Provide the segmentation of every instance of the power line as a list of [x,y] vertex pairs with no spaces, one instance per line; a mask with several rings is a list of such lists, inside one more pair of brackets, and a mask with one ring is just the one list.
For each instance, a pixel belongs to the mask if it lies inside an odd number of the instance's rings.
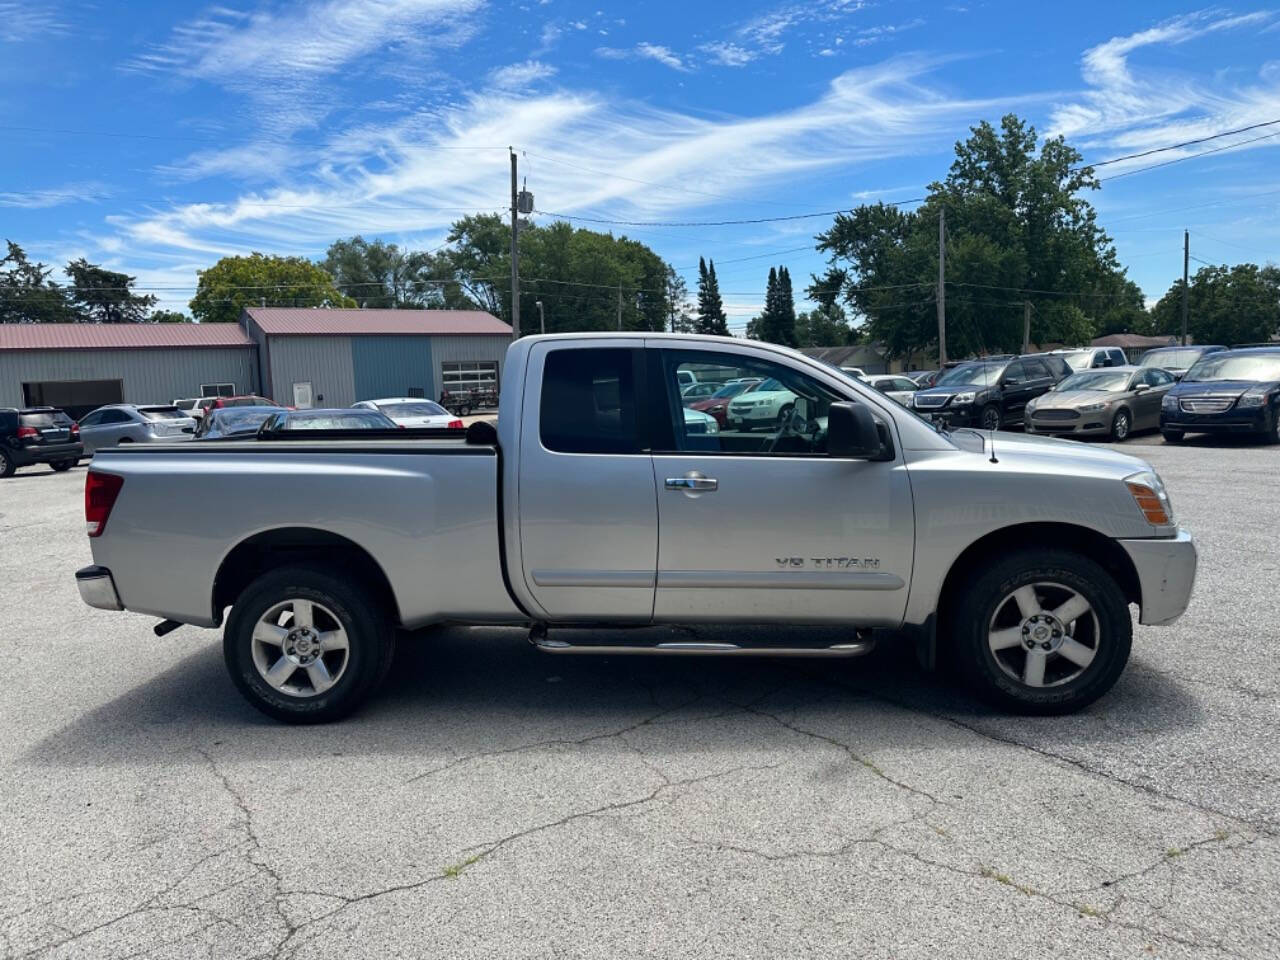
[[1105,182],[1175,164],[1200,157],[1233,149],[1237,147],[1280,136],[1280,130],[1246,140],[1195,153],[1154,164],[1126,171],[1107,177],[1099,178],[1098,183]]
[[1250,131],[1264,127],[1280,124],[1280,117],[1269,121],[1261,122],[1203,137],[1188,140],[1166,146],[1083,165],[1079,168],[1073,168],[1073,172],[1077,172],[1084,167],[1099,167],[1139,158],[1211,141],[1223,137]]
[[[535,209],[538,214],[574,221],[638,227],[681,227],[726,226],[780,222],[833,216],[847,212],[843,209],[821,211],[772,217],[711,221],[637,221],[573,215],[558,212]],[[927,196],[885,204],[891,206],[897,206],[928,200]]]

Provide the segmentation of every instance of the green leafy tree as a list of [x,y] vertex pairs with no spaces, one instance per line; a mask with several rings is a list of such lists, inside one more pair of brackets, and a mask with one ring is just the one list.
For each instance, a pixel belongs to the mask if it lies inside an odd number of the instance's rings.
[[69,263],[64,272],[72,281],[69,297],[82,321],[100,323],[134,323],[145,322],[151,309],[157,301],[156,296],[135,294],[131,289],[136,277],[109,270],[80,258]]
[[188,323],[192,322],[191,317],[179,311],[167,310],[156,310],[151,315],[146,318],[146,322],[157,323]]
[[357,303],[337,290],[329,273],[314,263],[302,257],[280,257],[255,252],[247,256],[224,257],[207,270],[198,272],[197,292],[190,302],[190,309],[197,322],[236,322],[245,307],[254,305],[316,307],[355,307]]
[[704,259],[700,257],[699,268],[698,299],[696,322],[696,332],[705,335],[729,336],[727,320],[718,284],[713,261],[708,265]]
[[954,161],[945,180],[930,185],[928,199],[917,211],[905,212],[883,204],[867,205],[837,216],[831,228],[818,236],[818,249],[830,255],[825,275],[813,278],[809,293],[819,303],[843,301],[861,318],[868,338],[883,342],[893,356],[934,347],[937,341],[936,298],[938,224],[946,209],[947,338],[949,355],[1016,350],[1021,348],[1024,300],[1033,303],[1031,342],[1084,343],[1096,334],[1101,316],[1116,324],[1135,320],[1139,302],[1085,193],[1100,186],[1091,168],[1083,165],[1081,155],[1060,137],[1038,142],[1036,131],[1014,115],[1006,115],[997,129],[985,122],[973,128],[968,139],[956,144]]
[[405,307],[410,308],[475,309],[476,305],[463,291],[451,274],[451,266],[446,259],[438,259],[426,251],[403,251],[395,244],[379,240],[367,241],[358,235],[349,239],[337,241],[331,245],[321,266],[333,277],[335,288],[364,307],[375,308]]
[[[1188,301],[1188,331],[1196,343],[1215,343],[1228,345],[1267,341],[1280,330],[1280,268],[1247,263],[1233,266],[1201,267],[1191,279]],[[1151,322],[1157,333],[1181,333],[1182,283],[1180,277],[1152,309]]]
[[812,310],[799,313],[795,320],[796,345],[800,347],[819,347],[842,346],[852,343],[854,334],[849,325],[844,309],[837,302],[827,305],[820,305]]
[[688,288],[685,279],[672,268],[667,266],[667,296],[669,316],[669,331],[675,333],[691,333],[696,331],[696,319],[690,311]]
[[66,289],[49,279],[54,269],[38,262],[32,263],[19,245],[7,240],[7,252],[0,262],[0,323],[27,323],[72,322],[77,319],[77,315],[67,295]]

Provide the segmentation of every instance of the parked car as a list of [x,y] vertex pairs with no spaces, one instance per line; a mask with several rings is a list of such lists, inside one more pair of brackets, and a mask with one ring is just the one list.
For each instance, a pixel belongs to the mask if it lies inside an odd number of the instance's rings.
[[211,402],[203,408],[207,411],[213,409],[221,409],[231,407],[264,406],[283,406],[268,398],[255,395],[239,395],[241,396],[208,398]]
[[1262,435],[1269,443],[1280,443],[1280,348],[1258,348],[1212,352],[1204,356],[1189,369],[1175,388],[1164,396],[1159,426],[1166,441],[1179,443],[1187,433],[1250,433]]
[[217,409],[211,411],[200,421],[195,434],[197,439],[204,440],[227,439],[233,437],[246,438],[255,436],[267,418],[277,413],[285,412],[285,408],[277,406],[244,406]]
[[934,387],[918,391],[913,397],[912,408],[924,418],[944,420],[953,426],[975,426],[990,430],[1022,422],[1026,404],[1071,374],[1071,369],[1062,358],[1047,354],[1038,354],[1009,359],[970,361],[945,370]]
[[699,400],[705,399],[715,394],[725,384],[714,381],[700,381],[683,388],[681,394],[684,404],[689,405]]
[[374,410],[383,414],[400,426],[408,428],[437,428],[460,429],[464,427],[463,421],[435,402],[418,398],[396,398],[361,401],[353,405],[352,409]]
[[917,384],[905,375],[871,375],[864,378],[867,383],[896,402],[909,407],[911,403],[911,398],[919,388]]
[[201,419],[218,398],[214,397],[200,397],[173,400],[172,405],[184,414],[197,420]]
[[78,422],[85,454],[92,454],[102,448],[120,444],[192,440],[197,424],[196,420],[183,414],[173,406],[141,406],[130,404],[114,404],[101,407],[89,413]]
[[854,366],[841,366],[839,369],[847,375],[859,379],[864,379],[866,375],[862,368]]
[[1155,367],[1167,370],[1177,379],[1181,379],[1187,371],[1205,356],[1226,350],[1224,345],[1197,345],[1193,346],[1179,346],[1155,348],[1147,351],[1140,357],[1138,366]]
[[914,370],[904,372],[902,375],[913,381],[920,388],[933,385],[932,382],[927,382],[932,375],[936,379],[937,370]]
[[384,414],[375,410],[344,408],[322,409],[280,410],[265,419],[259,429],[259,436],[264,437],[289,432],[315,430],[387,430],[402,429],[392,420]]
[[1124,441],[1133,431],[1159,429],[1162,400],[1176,382],[1169,372],[1153,367],[1122,366],[1078,372],[1068,377],[1051,390],[1026,404],[1026,432],[1066,436],[1108,436],[1117,441]]
[[76,465],[84,453],[77,424],[62,410],[51,407],[20,408],[0,408],[0,478],[10,477],[18,468],[40,463],[49,465],[54,471],[63,472]]
[[1044,355],[1060,357],[1075,372],[1093,369],[1126,366],[1128,361],[1123,349],[1116,347],[1086,347],[1088,348],[1060,349],[1050,351]]
[[687,435],[717,435],[719,431],[719,425],[717,420],[708,414],[688,407],[683,407],[683,419]]
[[742,378],[729,381],[709,397],[695,402],[689,405],[691,409],[706,413],[714,418],[721,429],[727,428],[727,410],[729,401],[734,397],[751,390],[761,381],[757,379]]
[[[337,719],[361,705],[387,673],[399,630],[450,621],[528,626],[535,649],[550,654],[854,657],[902,636],[931,664],[938,646],[985,697],[1010,710],[1041,715],[1075,710],[1101,697],[1118,679],[1130,654],[1133,604],[1143,625],[1173,622],[1189,604],[1197,562],[1196,545],[1178,525],[1163,483],[1148,462],[1112,449],[1081,446],[1065,457],[1061,440],[1021,435],[995,441],[972,431],[940,432],[872,389],[786,347],[715,337],[646,335],[633,341],[588,333],[518,339],[508,349],[495,443],[475,431],[453,440],[347,436],[329,446],[273,440],[241,445],[192,444],[181,458],[142,449],[104,451],[87,474],[85,505],[93,564],[75,574],[82,597],[90,606],[162,616],[164,632],[186,623],[226,627],[222,647],[231,679],[250,703],[271,717],[301,723]],[[676,374],[681,363],[760,370],[793,393],[793,414],[777,433],[682,436]],[[842,637],[795,643],[795,631],[764,632],[756,645],[663,633],[601,638],[602,621],[618,626],[717,622],[840,625]]]
[[750,390],[731,400],[726,413],[727,427],[732,430],[751,431],[760,427],[772,427],[781,423],[791,413],[796,396],[774,377],[756,385]]

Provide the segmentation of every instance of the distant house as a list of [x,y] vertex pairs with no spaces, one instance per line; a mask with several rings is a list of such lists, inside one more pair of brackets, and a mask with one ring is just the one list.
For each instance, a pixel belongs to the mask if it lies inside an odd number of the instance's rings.
[[[923,369],[936,362],[936,358],[922,353],[913,360],[911,356],[890,359],[883,344],[873,343],[836,347],[814,347],[802,348],[802,353],[836,367],[856,367],[869,374],[899,373],[909,369]],[[918,362],[922,366],[910,366],[914,362]]]
[[1151,349],[1161,347],[1174,346],[1178,344],[1178,338],[1173,335],[1157,336],[1153,337],[1134,334],[1123,333],[1108,335],[1096,338],[1091,341],[1091,346],[1100,347],[1119,347],[1124,350],[1126,356],[1131,363],[1135,363],[1142,354]]

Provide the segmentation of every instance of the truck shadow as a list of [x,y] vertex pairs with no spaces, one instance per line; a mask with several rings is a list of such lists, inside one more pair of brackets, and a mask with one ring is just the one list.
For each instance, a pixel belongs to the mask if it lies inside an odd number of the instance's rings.
[[[887,643],[869,657],[847,661],[618,656],[614,657],[551,656],[530,648],[521,630],[449,627],[403,637],[388,682],[361,712],[314,737],[315,727],[288,727],[263,717],[243,701],[225,675],[219,644],[210,644],[157,676],[82,716],[33,746],[24,757],[26,763],[57,766],[135,765],[189,760],[191,753],[213,749],[231,761],[290,756],[303,740],[335,755],[400,755],[442,760],[520,748],[532,743],[592,741],[599,749],[632,749],[611,733],[651,723],[678,725],[716,718],[803,717],[805,724],[857,736],[864,749],[937,746],[964,730],[1041,749],[1111,743],[1202,724],[1202,710],[1194,695],[1177,681],[1146,668],[1136,656],[1114,691],[1097,704],[1068,718],[1015,718],[994,712],[944,676],[922,674],[900,644]],[[671,733],[667,750],[690,751],[751,746],[750,725],[726,722],[709,738]],[[840,642],[846,631],[793,627],[794,641]],[[772,628],[698,627],[699,639],[725,640]],[[637,639],[640,631],[606,631]]]

